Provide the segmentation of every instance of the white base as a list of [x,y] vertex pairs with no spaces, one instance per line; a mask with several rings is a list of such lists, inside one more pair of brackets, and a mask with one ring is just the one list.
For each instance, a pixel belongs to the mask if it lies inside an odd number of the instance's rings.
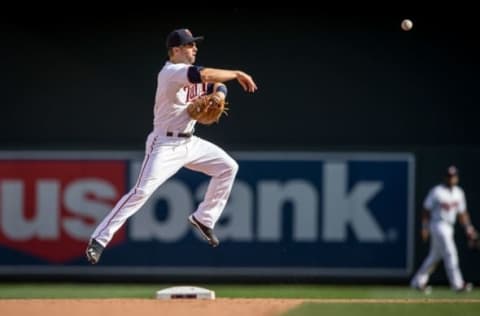
[[157,291],[156,294],[156,299],[206,299],[211,300],[215,299],[215,292],[204,288],[189,286],[175,286],[177,287],[172,287]]

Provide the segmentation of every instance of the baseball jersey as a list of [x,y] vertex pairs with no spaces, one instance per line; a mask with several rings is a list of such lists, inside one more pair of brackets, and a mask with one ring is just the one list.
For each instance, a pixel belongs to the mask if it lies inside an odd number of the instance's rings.
[[431,189],[424,202],[424,208],[431,212],[431,221],[433,222],[444,221],[453,225],[456,221],[457,214],[462,213],[466,211],[466,202],[464,192],[460,187],[456,186],[450,188],[442,184]]
[[155,98],[154,115],[154,119],[153,123],[155,128],[166,131],[179,132],[193,132],[196,121],[190,118],[186,110],[187,105],[190,101],[199,96],[207,93],[207,83],[191,83],[188,78],[188,70],[192,65],[181,63],[172,63],[168,60],[159,73],[157,80],[157,86]]

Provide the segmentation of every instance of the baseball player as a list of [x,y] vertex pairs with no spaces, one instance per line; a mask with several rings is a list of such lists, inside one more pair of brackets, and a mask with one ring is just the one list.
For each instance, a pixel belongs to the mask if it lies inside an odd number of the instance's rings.
[[464,282],[459,266],[459,262],[454,237],[454,227],[457,216],[469,239],[474,239],[477,235],[475,228],[471,223],[469,215],[467,211],[464,191],[458,186],[459,178],[458,171],[455,166],[450,166],[446,172],[444,182],[432,188],[424,201],[424,210],[422,216],[422,223],[421,236],[423,241],[427,241],[430,234],[431,238],[429,255],[424,261],[422,265],[411,281],[411,287],[427,293],[431,292],[431,287],[427,286],[428,281],[431,274],[435,269],[440,260],[443,260],[446,272],[452,289],[459,292],[467,292],[472,290],[472,284]]
[[246,92],[254,93],[258,88],[250,75],[238,70],[227,70],[201,67],[194,65],[198,50],[197,43],[203,40],[203,36],[194,37],[188,29],[176,29],[167,36],[166,43],[169,58],[158,74],[154,110],[153,129],[147,138],[144,160],[136,182],[132,189],[120,199],[111,211],[100,223],[91,236],[86,251],[87,260],[93,264],[98,262],[104,249],[118,230],[130,216],[136,213],[160,185],[175,174],[182,167],[207,174],[211,177],[204,199],[187,219],[214,248],[220,243],[213,231],[214,227],[227,203],[238,168],[236,161],[215,144],[193,135],[196,121],[191,118],[186,110],[190,102],[201,95],[213,93],[224,100],[228,92],[224,82],[236,79]]

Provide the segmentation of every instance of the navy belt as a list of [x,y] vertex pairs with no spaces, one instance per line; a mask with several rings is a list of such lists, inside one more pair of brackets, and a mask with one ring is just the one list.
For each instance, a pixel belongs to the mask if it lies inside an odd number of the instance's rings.
[[180,133],[166,132],[166,136],[172,137],[176,136],[174,137],[189,138],[192,136],[192,133]]

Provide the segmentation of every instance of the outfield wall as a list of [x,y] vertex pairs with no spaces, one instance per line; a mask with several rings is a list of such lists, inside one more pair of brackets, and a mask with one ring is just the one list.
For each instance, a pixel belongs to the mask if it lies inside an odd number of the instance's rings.
[[[222,241],[220,248],[212,249],[191,229],[186,219],[202,199],[208,182],[208,176],[183,169],[158,189],[144,207],[119,230],[97,266],[88,265],[84,256],[85,245],[99,221],[108,213],[118,199],[135,183],[144,154],[138,151],[5,151],[0,153],[0,274],[3,278],[46,279],[76,279],[89,278],[133,280],[183,279],[232,280],[285,280],[298,281],[321,280],[350,280],[380,282],[405,282],[419,265],[429,248],[418,240],[419,211],[423,197],[431,183],[425,179],[441,162],[425,162],[423,152],[273,152],[245,151],[232,153],[239,163],[239,172],[228,204],[215,230]],[[469,280],[479,278],[474,266],[480,254],[466,249],[463,236],[460,229],[456,235],[462,267]],[[464,175],[469,208],[478,204],[469,176]],[[443,283],[445,277],[440,271],[432,279]],[[468,167],[468,160],[459,160],[461,166]],[[474,223],[478,221],[477,213],[471,212]]]

